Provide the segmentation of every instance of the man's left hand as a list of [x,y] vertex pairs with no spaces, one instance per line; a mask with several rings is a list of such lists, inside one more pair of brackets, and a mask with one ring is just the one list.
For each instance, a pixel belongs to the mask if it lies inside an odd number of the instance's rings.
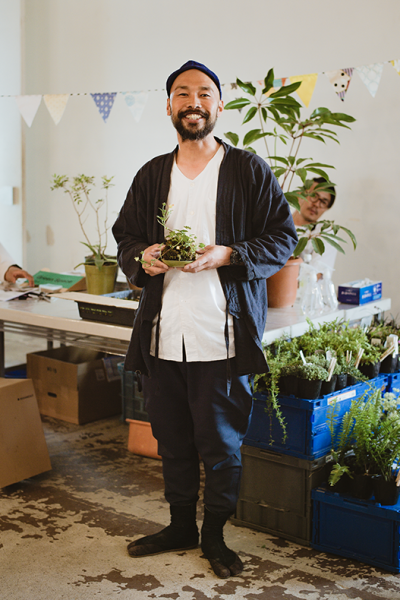
[[187,265],[183,268],[183,272],[196,273],[205,270],[216,269],[222,266],[228,266],[230,263],[230,256],[232,252],[232,248],[230,247],[215,245],[210,245],[196,251],[200,255],[194,262]]

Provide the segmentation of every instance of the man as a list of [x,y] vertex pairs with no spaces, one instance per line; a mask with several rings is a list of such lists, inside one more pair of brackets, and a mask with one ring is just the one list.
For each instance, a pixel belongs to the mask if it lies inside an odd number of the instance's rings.
[[[131,556],[142,556],[197,547],[199,537],[196,520],[196,506],[199,488],[199,454],[204,464],[205,476],[204,502],[205,512],[201,535],[201,548],[216,574],[223,578],[238,574],[243,566],[238,556],[226,546],[223,537],[223,525],[234,512],[239,491],[241,471],[240,447],[247,428],[252,406],[249,374],[266,372],[267,368],[260,341],[265,327],[267,304],[265,279],[280,269],[286,262],[296,245],[297,237],[288,205],[268,165],[254,154],[233,148],[211,134],[222,109],[221,87],[217,76],[204,65],[190,60],[167,79],[167,113],[177,131],[178,146],[172,153],[152,159],[137,173],[113,230],[118,246],[119,264],[131,283],[143,288],[125,364],[126,370],[135,370],[142,380],[146,406],[162,459],[166,498],[170,505],[171,524],[160,532],[134,541],[127,547]],[[205,247],[198,250],[198,259],[181,269],[168,268],[159,258],[165,231],[157,221],[163,202],[173,209],[167,227],[178,230],[188,225]]]
[[29,284],[32,288],[34,285],[33,277],[26,271],[20,268],[18,265],[14,264],[12,259],[3,246],[0,243],[0,282],[14,283],[20,278],[24,278],[28,279]]
[[[299,199],[300,211],[294,211],[293,218],[296,227],[303,227],[310,224],[315,223],[321,219],[326,211],[332,207],[336,197],[336,192],[334,187],[327,184],[327,182],[323,177],[314,178],[313,183],[309,189],[307,199]],[[333,270],[337,252],[335,248],[329,244],[325,244],[325,251],[322,257],[315,252],[310,241],[301,255],[303,259],[306,257],[309,264],[316,264],[322,262]]]

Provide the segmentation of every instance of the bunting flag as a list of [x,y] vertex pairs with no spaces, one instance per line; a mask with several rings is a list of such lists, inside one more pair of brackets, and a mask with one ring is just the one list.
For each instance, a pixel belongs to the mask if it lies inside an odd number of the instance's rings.
[[104,122],[106,123],[107,121],[114,103],[115,98],[117,93],[113,92],[114,93],[90,93],[95,103]]
[[375,97],[380,81],[383,69],[383,63],[376,63],[366,66],[357,67],[355,69],[358,73],[361,79],[373,97]]
[[238,98],[239,98],[243,97],[245,93],[243,91],[237,84],[238,83],[228,83],[223,85],[222,84],[222,89],[225,94],[227,95],[228,99],[228,101],[232,101]]
[[47,94],[42,97],[46,106],[55,124],[58,125],[63,115],[67,103],[69,98],[69,94]]
[[131,112],[136,122],[139,122],[143,113],[146,104],[148,99],[149,94],[146,92],[123,92],[121,93],[125,100],[127,106]]
[[353,74],[354,68],[347,68],[333,71],[325,72],[325,76],[326,75],[335,91],[341,100],[344,101],[345,96],[348,90]]
[[30,128],[35,117],[41,101],[42,97],[41,95],[23,95],[19,96],[16,96],[15,99],[21,114],[29,128]]
[[290,81],[292,84],[300,81],[301,83],[300,87],[298,88],[296,92],[306,107],[308,107],[317,81],[318,76],[317,72],[312,74],[308,74],[306,75],[289,77]]
[[[265,94],[263,94],[267,97],[268,97],[282,87],[286,85],[290,82],[288,78],[281,78],[279,79],[274,79],[273,83],[273,87]],[[258,83],[262,85],[264,88],[264,81],[259,81]]]
[[391,60],[390,62],[393,66],[399,75],[400,75],[400,60]]

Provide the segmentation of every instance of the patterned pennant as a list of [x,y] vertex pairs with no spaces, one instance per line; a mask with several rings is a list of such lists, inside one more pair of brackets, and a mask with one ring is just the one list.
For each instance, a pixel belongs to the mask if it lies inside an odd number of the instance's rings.
[[354,68],[347,68],[333,71],[325,72],[325,74],[329,80],[336,93],[343,102],[348,89],[353,75]]
[[126,104],[131,112],[136,122],[139,122],[148,99],[149,94],[145,92],[121,92],[124,97]]
[[69,98],[69,94],[55,94],[51,95],[45,94],[43,98],[47,108],[55,124],[58,125],[63,115],[67,103]]
[[356,69],[361,79],[366,86],[373,97],[375,97],[380,81],[383,69],[383,63],[377,63],[366,66],[357,67]]
[[100,114],[104,121],[106,123],[109,116],[114,103],[115,98],[117,93],[115,92],[113,93],[95,93],[91,95],[98,109]]
[[300,98],[306,107],[308,107],[315,88],[316,83],[318,76],[317,72],[316,73],[310,74],[299,76],[293,76],[289,77],[291,84],[301,81],[301,86],[297,89],[297,93]]
[[[278,79],[274,79],[273,83],[273,87],[265,94],[263,94],[267,97],[268,97],[282,87],[290,83],[289,78],[282,78]],[[260,82],[263,84],[264,86],[264,82]]]
[[389,62],[393,65],[393,66],[399,75],[400,75],[400,60],[399,59],[397,60],[393,60]]
[[245,92],[243,92],[241,88],[236,84],[238,83],[227,83],[222,86],[223,92],[227,95],[228,99],[228,101],[232,101],[238,98],[246,97],[245,96]]
[[21,114],[29,128],[31,126],[35,117],[41,101],[42,97],[41,95],[27,95],[23,96],[16,96],[15,99]]

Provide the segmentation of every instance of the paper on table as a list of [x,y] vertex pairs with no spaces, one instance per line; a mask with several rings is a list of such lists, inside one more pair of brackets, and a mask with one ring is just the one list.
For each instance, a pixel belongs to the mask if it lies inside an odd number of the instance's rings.
[[30,291],[38,291],[38,288],[30,288],[22,290],[5,290],[0,288],[0,301],[7,301],[15,299],[26,294]]

